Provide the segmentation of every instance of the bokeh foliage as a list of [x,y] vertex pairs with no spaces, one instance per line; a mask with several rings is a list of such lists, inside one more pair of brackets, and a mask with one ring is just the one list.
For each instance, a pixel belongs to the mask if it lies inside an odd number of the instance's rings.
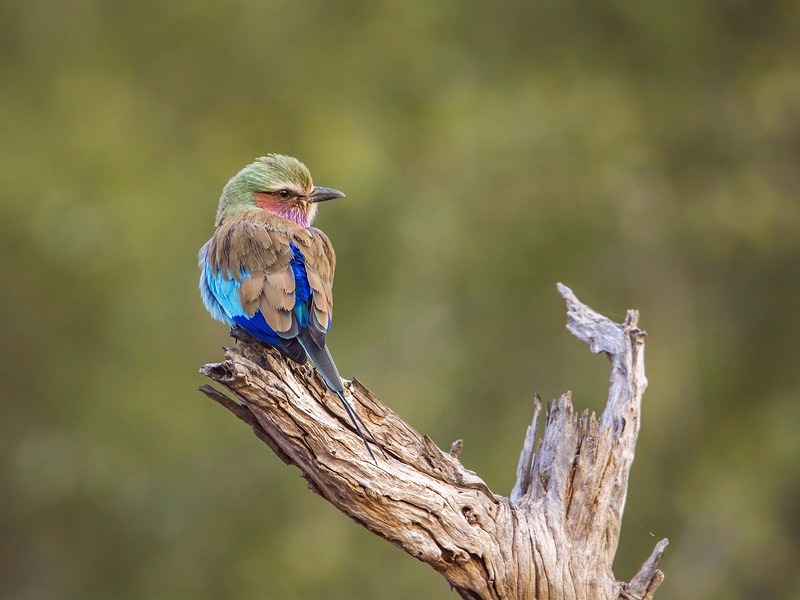
[[219,191],[229,176],[257,155],[276,150],[305,160],[318,183],[344,189],[349,198],[324,206],[318,221],[337,247],[336,316],[330,344],[343,375],[358,377],[440,447],[464,437],[463,461],[499,492],[508,492],[535,390],[546,399],[572,388],[576,407],[602,408],[608,365],[568,335],[554,282],[563,280],[587,303],[621,321],[626,307],[639,308],[648,337],[649,388],[615,573],[627,579],[660,537],[670,537],[660,598],[800,598],[800,349],[800,6],[797,2],[469,2],[441,1],[300,3],[283,0],[185,3],[13,0],[0,4],[0,234],[2,297],[0,374],[0,597],[24,600],[44,598],[453,598],[440,576],[335,513],[239,424],[197,392],[199,365],[219,359],[228,332],[205,315],[196,292],[196,250],[209,236]]

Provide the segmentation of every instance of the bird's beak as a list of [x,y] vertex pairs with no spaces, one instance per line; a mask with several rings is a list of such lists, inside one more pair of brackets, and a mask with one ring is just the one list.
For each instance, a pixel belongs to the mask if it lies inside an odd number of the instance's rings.
[[314,203],[345,197],[344,193],[335,189],[317,186],[312,189],[312,193],[307,198],[308,202]]

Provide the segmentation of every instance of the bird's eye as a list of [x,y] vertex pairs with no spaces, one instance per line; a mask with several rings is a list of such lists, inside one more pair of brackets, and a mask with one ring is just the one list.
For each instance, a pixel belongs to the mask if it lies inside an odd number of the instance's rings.
[[284,189],[277,191],[277,194],[280,198],[285,200],[290,198],[293,195],[288,190]]

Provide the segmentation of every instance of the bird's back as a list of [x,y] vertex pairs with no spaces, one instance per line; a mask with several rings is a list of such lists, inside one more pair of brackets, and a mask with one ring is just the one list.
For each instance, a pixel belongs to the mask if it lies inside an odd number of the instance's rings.
[[216,318],[242,328],[263,341],[279,348],[288,344],[304,329],[317,348],[324,348],[326,334],[330,326],[332,313],[332,287],[335,264],[334,250],[325,234],[316,228],[306,228],[281,217],[261,210],[252,210],[231,216],[222,222],[200,253],[202,295],[207,308]]

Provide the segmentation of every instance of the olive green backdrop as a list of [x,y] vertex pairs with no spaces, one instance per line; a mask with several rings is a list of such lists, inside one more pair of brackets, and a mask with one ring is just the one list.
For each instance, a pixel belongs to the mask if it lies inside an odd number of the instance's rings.
[[629,306],[640,309],[647,338],[648,389],[615,572],[627,580],[660,537],[670,537],[660,600],[800,598],[800,312],[800,6],[795,2],[471,2],[416,0],[395,3],[254,1],[132,2],[8,0],[0,6],[0,596],[14,600],[61,599],[454,598],[438,574],[352,523],[308,491],[297,471],[286,467],[240,423],[197,392],[200,365],[220,359],[228,330],[205,315],[197,294],[196,251],[211,234],[217,198],[226,180],[255,156],[271,151],[296,155],[310,167],[317,183],[345,190],[349,198],[323,206],[317,221],[337,248],[336,310],[330,346],[344,376],[357,376],[407,420],[443,447],[463,437],[463,461],[500,493],[509,492],[535,390],[547,400],[571,388],[577,408],[601,409],[607,390],[607,363],[569,335],[555,283],[562,280],[591,306],[620,321]]

